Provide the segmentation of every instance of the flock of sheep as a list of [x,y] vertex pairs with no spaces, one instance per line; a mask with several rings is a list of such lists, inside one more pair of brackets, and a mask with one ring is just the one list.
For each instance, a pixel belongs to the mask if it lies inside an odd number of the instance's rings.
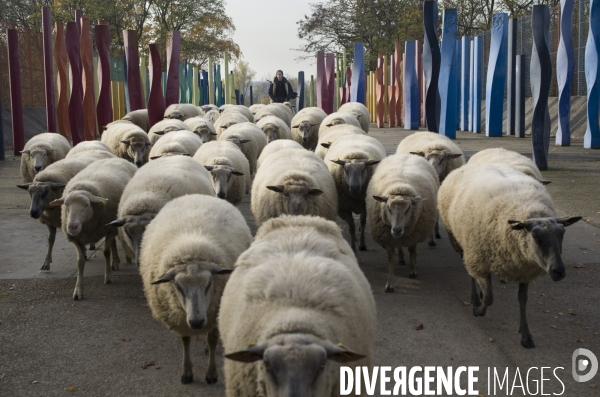
[[[463,153],[449,138],[428,132],[416,132],[400,142],[396,154],[388,156],[380,141],[368,135],[370,114],[361,103],[347,103],[330,116],[317,108],[306,108],[294,115],[286,104],[244,106],[232,105],[199,107],[188,104],[170,105],[161,121],[149,128],[147,110],[138,110],[106,126],[100,141],[82,142],[73,148],[60,134],[42,133],[28,141],[22,155],[21,172],[26,183],[17,186],[28,191],[32,199],[30,215],[48,227],[48,248],[42,270],[49,270],[57,227],[76,248],[78,272],[73,298],[82,300],[86,245],[95,245],[104,238],[105,284],[111,284],[112,272],[120,267],[116,240],[123,242],[127,262],[135,261],[142,276],[145,293],[153,316],[181,338],[184,351],[182,383],[193,382],[190,342],[193,336],[205,334],[209,363],[205,377],[208,384],[217,382],[215,351],[220,336],[226,353],[225,370],[227,396],[284,395],[333,396],[339,394],[339,362],[370,366],[375,335],[375,302],[368,282],[358,265],[354,213],[360,216],[359,250],[366,251],[365,234],[367,222],[373,239],[387,251],[389,271],[385,292],[394,292],[396,253],[400,264],[405,264],[403,248],[409,249],[409,277],[417,277],[417,245],[426,241],[435,247],[440,215],[454,247],[460,254],[472,279],[473,314],[482,317],[493,300],[491,274],[519,284],[521,344],[534,348],[525,313],[528,282],[547,272],[554,281],[566,276],[561,253],[564,228],[582,218],[558,218],[541,175],[532,161],[517,153],[501,149],[488,149],[475,154],[466,165]],[[247,194],[251,194],[251,210],[260,229],[254,237],[237,206]],[[338,216],[348,224],[350,239],[346,242],[335,220]]]

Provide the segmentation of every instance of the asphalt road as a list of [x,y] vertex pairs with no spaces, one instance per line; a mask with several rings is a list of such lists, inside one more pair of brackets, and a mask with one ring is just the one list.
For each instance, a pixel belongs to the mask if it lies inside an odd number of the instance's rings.
[[[438,366],[445,367],[478,366],[476,389],[480,395],[540,395],[539,384],[544,377],[544,393],[576,397],[600,395],[600,375],[585,383],[576,383],[571,374],[571,357],[576,348],[586,348],[600,356],[600,295],[598,291],[600,263],[599,152],[583,150],[579,141],[572,148],[551,148],[550,169],[542,175],[553,182],[548,187],[561,214],[583,215],[585,220],[568,228],[564,243],[567,277],[559,283],[543,276],[530,286],[528,309],[529,325],[537,348],[528,351],[519,344],[517,286],[493,280],[495,300],[484,318],[474,318],[470,304],[470,279],[443,231],[437,247],[419,245],[418,280],[409,279],[407,267],[396,266],[396,294],[384,294],[387,267],[386,253],[367,236],[368,251],[358,253],[360,265],[371,284],[377,306],[377,336],[374,355],[374,365],[391,367]],[[208,386],[203,380],[207,361],[201,340],[192,342],[195,381],[188,385],[180,384],[182,349],[178,338],[153,319],[146,304],[139,275],[132,265],[121,266],[112,285],[103,285],[103,255],[99,250],[85,266],[85,300],[73,301],[71,297],[75,282],[75,250],[58,232],[50,272],[39,272],[46,250],[46,228],[28,216],[29,199],[27,193],[13,186],[20,182],[18,159],[9,158],[0,167],[0,396],[55,396],[70,395],[93,396],[224,396],[222,348],[218,351],[219,383]],[[468,156],[481,149],[500,146],[524,153],[531,152],[530,139],[494,138],[460,132],[457,141]],[[390,153],[408,132],[400,129],[373,130],[372,135],[378,137]],[[508,367],[508,388],[488,391],[488,368],[503,375]],[[239,207],[255,231],[247,197]],[[525,386],[521,389],[517,368]],[[461,386],[467,385],[463,376]]]

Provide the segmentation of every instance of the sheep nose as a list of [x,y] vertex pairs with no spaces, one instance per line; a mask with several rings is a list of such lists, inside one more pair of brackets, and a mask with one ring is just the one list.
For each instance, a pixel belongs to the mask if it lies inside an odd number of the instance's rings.
[[560,269],[552,268],[549,273],[550,276],[553,281],[559,281],[566,277],[566,272],[564,268]]
[[358,185],[351,185],[350,188],[350,192],[353,194],[358,194],[360,191],[360,186]]
[[302,139],[304,142],[308,141],[308,138],[307,137],[303,137]]
[[35,210],[30,210],[30,216],[35,219],[39,219],[40,215],[39,211]]
[[188,320],[188,324],[190,328],[194,330],[201,329],[205,326],[205,320],[203,319],[196,319],[194,320]]
[[70,235],[71,234],[78,233],[79,229],[79,225],[75,224],[68,224],[67,228]]
[[216,195],[221,199],[226,199],[227,196],[226,193],[220,192]]
[[36,166],[35,165],[34,170],[36,173],[41,171],[42,169],[42,167],[40,166]]
[[141,161],[136,161],[136,163],[135,163],[138,168],[142,166],[143,164],[143,162]]
[[392,228],[391,232],[392,236],[397,237],[401,237],[403,234],[403,228],[401,227],[396,226]]

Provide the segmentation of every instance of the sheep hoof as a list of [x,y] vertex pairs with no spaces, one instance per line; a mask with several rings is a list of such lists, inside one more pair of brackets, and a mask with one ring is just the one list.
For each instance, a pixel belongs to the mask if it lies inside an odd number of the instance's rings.
[[415,273],[410,273],[409,276],[409,278],[414,279],[416,279],[417,278],[417,274]]
[[217,383],[218,379],[218,377],[216,376],[211,376],[207,375],[205,379],[206,379],[207,384],[213,384]]
[[398,262],[400,266],[406,266],[406,263],[404,259],[399,259],[399,262]]
[[89,247],[90,248],[87,250],[92,251],[96,250],[95,244],[90,244]]
[[107,285],[112,284],[112,282],[109,278],[108,280],[105,280],[104,284]]
[[126,256],[126,263],[131,264],[133,262],[133,258],[128,256]]
[[188,384],[193,382],[193,374],[191,375],[182,375],[181,378],[181,383],[184,384]]
[[507,282],[505,280],[501,279],[500,282],[502,284],[507,284]]
[[427,244],[429,244],[429,246],[437,246],[437,243],[435,241],[431,241]]
[[441,239],[442,238],[440,233],[436,233],[435,235],[436,239]]
[[536,347],[534,343],[531,335],[524,335],[526,336],[522,336],[521,343],[522,346],[528,349]]
[[43,267],[42,265],[41,270],[50,270],[50,263],[52,262],[44,262]]
[[359,250],[362,251],[367,251],[367,249],[366,245],[363,245],[359,247]]
[[394,287],[386,286],[385,291],[385,293],[393,293],[395,292],[395,288]]
[[74,300],[78,300],[83,299],[83,296],[78,294],[77,292],[74,292],[73,297]]

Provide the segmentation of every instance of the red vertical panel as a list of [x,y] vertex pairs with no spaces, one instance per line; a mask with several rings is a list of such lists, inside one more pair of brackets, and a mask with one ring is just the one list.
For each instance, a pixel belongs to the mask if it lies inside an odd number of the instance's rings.
[[79,31],[75,22],[68,22],[67,25],[65,38],[67,54],[68,56],[72,79],[71,94],[69,105],[69,119],[73,143],[75,145],[84,140],[84,123],[82,97],[82,80],[76,77],[81,75],[80,62],[81,64],[80,53]]
[[28,107],[34,107],[33,88],[33,69],[31,47],[31,30],[27,28],[25,30],[26,45],[27,69],[27,78],[28,82],[27,86],[28,96]]
[[168,32],[167,39],[167,77],[165,98],[167,107],[172,104],[179,103],[179,82],[180,44],[180,32],[178,31]]
[[132,30],[124,30],[123,33],[125,49],[125,53],[127,62],[127,81],[130,105],[129,111],[139,110],[144,108],[141,83],[138,46],[138,40],[136,31]]
[[403,89],[402,80],[403,76],[402,69],[403,61],[400,42],[395,42],[396,72],[396,108],[395,106],[396,114],[396,120],[398,125],[403,125],[404,114],[403,107]]
[[379,54],[377,63],[376,76],[377,81],[376,84],[376,123],[378,128],[383,128],[384,126],[385,109],[384,98],[386,88],[384,84],[383,76],[384,70],[384,64],[383,55]]
[[148,101],[148,106],[149,126],[151,127],[163,118],[166,106],[162,88],[162,65],[160,57],[160,51],[157,44],[149,44],[149,50],[150,54],[149,59],[150,81],[150,91]]
[[18,39],[18,31],[15,29],[7,29],[8,51],[9,75],[11,106],[12,134],[13,138],[13,149],[14,155],[18,155],[24,148],[24,128],[23,121],[22,98],[20,67],[20,55]]
[[395,57],[393,54],[390,58],[390,86],[388,86],[388,97],[389,103],[388,107],[389,123],[389,127],[396,127],[396,119],[395,104],[396,100],[395,96],[396,88],[396,68]]
[[71,131],[68,116],[68,98],[69,96],[67,82],[67,71],[66,67],[67,61],[67,56],[63,23],[57,22],[56,25],[56,36],[54,48],[54,55],[58,73],[57,82],[58,99],[57,106],[57,118],[58,132],[69,141],[71,141]]
[[46,118],[47,128],[47,132],[57,132],[56,125],[54,82],[53,57],[52,46],[52,36],[51,13],[49,7],[42,7],[42,20],[43,42],[44,73],[45,89]]
[[316,84],[317,102],[317,107],[321,108],[326,114],[330,114],[327,112],[328,90],[327,81],[325,69],[325,57],[324,52],[320,51],[317,54],[317,80]]
[[109,56],[110,50],[110,37],[109,26],[104,24],[99,24],[95,26],[95,40],[98,53],[98,63],[97,74],[99,91],[98,102],[96,108],[96,113],[100,133],[101,135],[106,125],[113,121],[113,113],[111,92],[110,69],[110,60]]
[[335,90],[335,58],[334,54],[330,53],[325,55],[325,59],[326,77],[327,82],[326,86],[327,90],[327,100],[326,104],[327,110],[324,111],[328,114],[333,113],[334,106]]
[[84,134],[85,140],[96,140],[96,116],[94,92],[93,60],[92,45],[92,41],[90,31],[90,22],[89,18],[81,18],[80,53],[82,69],[83,106],[84,114]]

